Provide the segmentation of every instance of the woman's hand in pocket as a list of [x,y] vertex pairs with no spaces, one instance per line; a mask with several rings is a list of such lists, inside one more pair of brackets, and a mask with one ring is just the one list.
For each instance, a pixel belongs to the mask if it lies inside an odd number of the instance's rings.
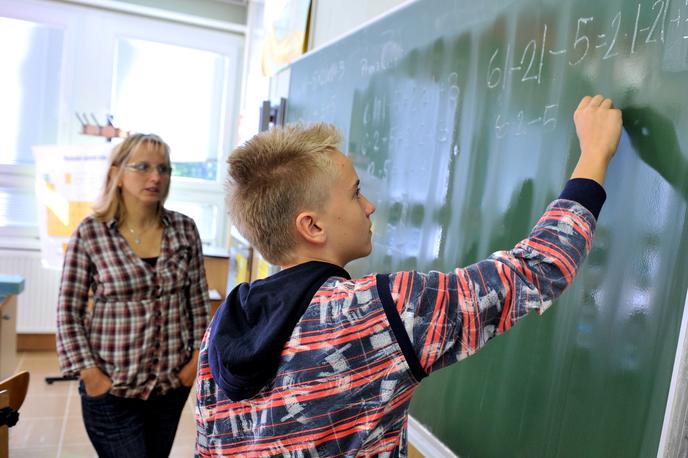
[[191,387],[195,381],[198,362],[199,351],[194,351],[191,358],[189,362],[186,363],[178,373],[178,377],[183,386]]
[[80,372],[80,377],[83,382],[86,394],[91,397],[101,396],[109,392],[112,386],[112,382],[109,376],[96,367],[92,367],[90,368],[82,369]]

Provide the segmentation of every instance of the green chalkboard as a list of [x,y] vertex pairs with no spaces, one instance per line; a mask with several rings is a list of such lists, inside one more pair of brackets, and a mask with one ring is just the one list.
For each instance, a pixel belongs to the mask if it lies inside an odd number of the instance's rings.
[[607,180],[608,199],[601,215],[592,252],[574,284],[543,317],[531,316],[473,357],[433,375],[421,383],[410,413],[461,457],[653,457],[657,453],[688,282],[688,225],[688,2],[684,0],[497,0],[474,1],[422,0],[405,7],[292,64],[290,74],[288,121],[329,121],[341,128],[368,197],[376,203],[373,255],[349,266],[353,274],[408,269],[448,271],[456,266],[469,264],[522,239],[566,181],[579,155],[571,114],[584,94],[604,93],[624,109],[625,132]]

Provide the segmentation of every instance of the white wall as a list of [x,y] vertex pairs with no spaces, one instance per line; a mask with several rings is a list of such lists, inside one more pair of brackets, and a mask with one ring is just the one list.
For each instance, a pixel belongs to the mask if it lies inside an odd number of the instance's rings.
[[228,1],[216,0],[114,0],[120,3],[126,3],[186,14],[217,20],[241,24],[246,24],[247,16],[247,6],[239,2],[233,3]]

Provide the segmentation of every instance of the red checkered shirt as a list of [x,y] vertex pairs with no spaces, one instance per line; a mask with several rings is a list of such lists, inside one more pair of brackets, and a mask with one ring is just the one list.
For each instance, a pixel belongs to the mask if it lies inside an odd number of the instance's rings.
[[[82,221],[71,238],[65,255],[57,314],[57,345],[60,367],[65,375],[77,375],[81,369],[97,366],[111,377],[113,385],[110,393],[117,396],[147,399],[153,391],[164,393],[181,385],[177,374],[199,346],[208,322],[209,303],[200,237],[192,219],[177,212],[164,210],[162,215],[163,231],[160,255],[155,266],[150,266],[137,256],[119,232],[116,219],[103,224],[91,215]],[[93,308],[88,310],[89,289],[93,294]]]

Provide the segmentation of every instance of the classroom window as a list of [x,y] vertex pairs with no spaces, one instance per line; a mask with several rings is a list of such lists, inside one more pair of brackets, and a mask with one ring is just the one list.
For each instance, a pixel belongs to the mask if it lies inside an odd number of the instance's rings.
[[241,34],[164,20],[53,1],[0,0],[0,165],[0,246],[15,243],[7,237],[25,238],[32,245],[38,234],[32,146],[47,144],[64,145],[105,142],[104,138],[85,136],[75,112],[104,124],[107,113],[113,115],[115,125],[131,131],[157,133],[170,144],[174,173],[167,207],[180,210],[195,219],[204,243],[219,245],[226,243],[227,223],[224,214],[223,176],[226,169],[225,158],[234,145],[233,133],[237,109],[243,39]]
[[0,59],[2,66],[0,73],[0,141],[0,164],[33,164],[33,159],[31,149],[31,145],[56,143],[58,136],[58,112],[60,89],[61,60],[64,30],[29,21],[0,17]]
[[32,190],[14,189],[3,186],[0,189],[0,227],[13,227],[18,228],[25,227],[29,227],[37,225],[36,204],[35,196]]
[[[191,217],[194,221],[199,222],[207,221],[212,222],[217,222],[220,211],[217,205],[209,203],[204,204],[200,204],[193,202],[186,202],[179,200],[166,204],[166,208],[177,211]],[[198,229],[202,240],[213,240],[217,238],[217,224],[197,224]]]
[[230,84],[227,77],[227,58],[217,53],[169,44],[137,39],[122,38],[117,41],[115,61],[113,112],[117,114],[117,123],[140,132],[153,132],[161,136],[170,146],[175,175],[214,181],[218,174],[218,161],[222,156],[222,129],[226,124],[223,107],[224,92]]

